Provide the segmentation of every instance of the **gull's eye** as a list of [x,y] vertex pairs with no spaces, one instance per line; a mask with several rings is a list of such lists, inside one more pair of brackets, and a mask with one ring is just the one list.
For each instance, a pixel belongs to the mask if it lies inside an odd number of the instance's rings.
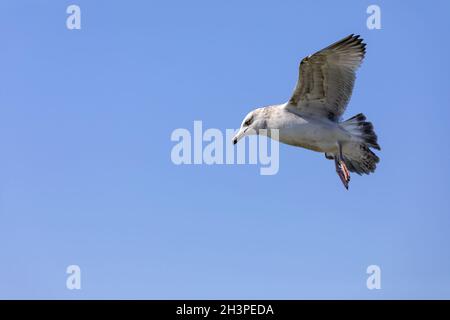
[[248,126],[252,123],[253,117],[249,118],[249,119],[245,121],[244,125],[247,126]]

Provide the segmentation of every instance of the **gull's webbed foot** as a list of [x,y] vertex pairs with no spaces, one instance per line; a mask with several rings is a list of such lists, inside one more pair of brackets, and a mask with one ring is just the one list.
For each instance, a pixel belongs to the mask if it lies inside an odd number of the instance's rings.
[[347,190],[348,190],[349,183],[350,179],[350,174],[344,161],[339,159],[335,159],[336,171],[342,182]]

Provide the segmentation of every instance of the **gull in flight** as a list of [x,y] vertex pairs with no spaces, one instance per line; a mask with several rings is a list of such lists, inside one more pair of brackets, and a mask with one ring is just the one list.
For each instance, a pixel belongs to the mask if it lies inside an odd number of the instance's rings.
[[238,132],[233,139],[234,145],[246,135],[257,134],[263,134],[270,137],[272,129],[278,129],[278,140],[283,143],[323,153],[327,159],[334,160],[336,172],[347,190],[350,179],[350,172],[354,172],[360,175],[373,173],[380,158],[372,152],[371,148],[380,150],[372,123],[367,121],[365,115],[360,113],[344,121],[341,118],[350,99],[355,81],[355,74],[365,55],[365,44],[359,35],[352,34],[333,44],[303,59],[299,67],[299,78],[291,98],[286,103],[259,108],[252,111],[245,117]]

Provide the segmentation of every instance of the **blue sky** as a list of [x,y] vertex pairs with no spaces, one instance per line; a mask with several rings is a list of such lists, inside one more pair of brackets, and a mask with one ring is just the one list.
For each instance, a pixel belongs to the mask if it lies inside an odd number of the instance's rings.
[[[450,149],[449,71],[448,2],[347,1],[345,6],[333,1],[1,1],[0,6],[0,25],[2,33],[0,96],[0,298],[121,299],[195,299],[200,298],[309,299],[450,298],[450,199],[448,193]],[[172,131],[177,128],[192,129],[194,120],[202,120],[205,128],[237,128],[246,113],[257,106],[287,101],[295,84],[299,59],[351,33],[361,34],[369,46],[345,117],[364,112],[374,124],[382,149],[376,174],[361,177],[353,175],[349,192],[342,187],[332,164],[320,154],[288,146],[280,145],[280,170],[276,176],[261,176],[256,165],[174,165],[170,159]],[[67,290],[65,269],[74,263],[82,269],[82,290]],[[381,7],[382,30],[366,29],[366,7],[375,3]],[[80,5],[82,14],[81,30],[66,29],[66,7],[71,4]],[[381,267],[381,290],[366,289],[366,267],[375,263]]]

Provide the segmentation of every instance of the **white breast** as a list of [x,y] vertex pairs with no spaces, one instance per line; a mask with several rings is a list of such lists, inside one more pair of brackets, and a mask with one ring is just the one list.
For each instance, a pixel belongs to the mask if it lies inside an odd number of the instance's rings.
[[271,128],[279,128],[279,140],[284,143],[320,152],[337,152],[337,141],[344,138],[342,130],[336,122],[333,122],[327,119],[320,119],[308,118],[297,115],[287,111],[285,111],[278,114],[271,122]]

